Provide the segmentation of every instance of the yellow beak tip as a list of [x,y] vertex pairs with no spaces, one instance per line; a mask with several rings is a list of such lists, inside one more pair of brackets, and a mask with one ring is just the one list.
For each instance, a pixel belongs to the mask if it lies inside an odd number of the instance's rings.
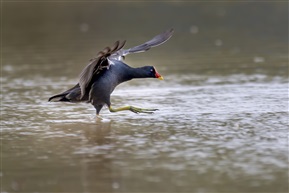
[[165,79],[161,76],[157,78],[160,80],[164,80]]

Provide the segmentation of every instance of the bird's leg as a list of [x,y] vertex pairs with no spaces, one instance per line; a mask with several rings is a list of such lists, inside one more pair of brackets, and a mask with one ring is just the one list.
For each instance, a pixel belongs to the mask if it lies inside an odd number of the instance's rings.
[[96,114],[96,118],[97,122],[98,120],[102,120],[103,118],[98,114]]
[[102,109],[103,105],[94,105],[94,106],[96,110],[96,119],[98,120],[102,120],[102,118],[99,114],[101,109]]
[[155,111],[159,109],[148,109],[140,108],[132,106],[126,106],[118,108],[112,108],[110,105],[109,108],[110,112],[115,112],[127,110],[131,111],[135,113],[145,113],[152,114],[154,110]]

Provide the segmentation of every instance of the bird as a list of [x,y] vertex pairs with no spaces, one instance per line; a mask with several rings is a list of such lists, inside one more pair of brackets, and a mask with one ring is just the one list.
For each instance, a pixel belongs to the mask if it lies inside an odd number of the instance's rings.
[[107,47],[98,53],[97,57],[91,59],[89,63],[82,71],[79,76],[79,79],[77,84],[71,88],[59,94],[53,96],[48,99],[49,102],[68,102],[75,103],[82,102],[91,103],[95,108],[97,117],[98,117],[102,108],[106,105],[110,112],[116,112],[128,110],[134,113],[146,113],[150,114],[159,109],[150,109],[131,106],[125,106],[117,108],[113,108],[111,104],[110,97],[116,86],[131,79],[146,78],[155,78],[163,80],[163,77],[159,74],[154,66],[146,66],[134,68],[124,63],[125,56],[129,54],[144,52],[150,49],[150,48],[158,46],[164,43],[172,37],[174,31],[173,29],[169,29],[164,32],[154,37],[150,40],[140,45],[127,49],[123,48],[126,42],[127,41],[115,41],[113,48]]

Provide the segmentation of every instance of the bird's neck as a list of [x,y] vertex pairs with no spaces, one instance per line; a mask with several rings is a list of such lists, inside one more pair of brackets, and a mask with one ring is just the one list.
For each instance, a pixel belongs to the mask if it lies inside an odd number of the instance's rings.
[[147,78],[146,71],[142,68],[144,67],[141,67],[137,68],[130,68],[130,74],[129,72],[130,79],[139,78]]
[[113,66],[111,66],[111,71],[112,69],[113,74],[118,74],[118,81],[119,83],[131,80],[131,79],[140,78],[146,78],[146,72],[144,68],[145,67],[134,68],[129,66],[124,63],[117,61],[120,63],[118,63]]

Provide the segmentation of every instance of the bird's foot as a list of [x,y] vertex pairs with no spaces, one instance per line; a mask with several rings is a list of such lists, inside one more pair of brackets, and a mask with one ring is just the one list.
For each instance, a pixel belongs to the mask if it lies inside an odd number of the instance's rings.
[[129,110],[133,112],[139,114],[137,113],[142,113],[153,114],[155,110],[156,111],[159,109],[148,109],[140,108],[132,106],[131,105]]
[[100,121],[104,119],[98,114],[96,116],[96,121]]
[[132,106],[126,106],[118,108],[115,109],[110,106],[109,107],[110,112],[117,112],[127,110],[131,111],[138,114],[139,113],[144,113],[153,114],[154,110],[155,111],[159,109],[148,109],[140,108]]

